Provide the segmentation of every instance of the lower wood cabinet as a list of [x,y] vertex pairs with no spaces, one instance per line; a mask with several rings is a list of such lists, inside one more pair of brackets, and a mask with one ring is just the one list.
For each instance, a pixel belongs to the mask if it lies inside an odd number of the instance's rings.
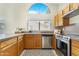
[[74,39],[72,39],[71,42],[71,55],[74,56],[79,56],[79,41]]
[[18,39],[18,54],[19,56],[22,52],[24,48],[23,37],[24,36],[19,36]]
[[15,42],[3,48],[1,48],[1,56],[17,56],[18,55],[17,52],[18,54],[17,46],[17,42]]
[[41,48],[42,44],[41,38],[42,38],[40,34],[28,34],[24,35],[24,48]]
[[56,49],[56,37],[54,33],[52,41],[52,48]]
[[17,56],[18,54],[18,46],[17,41],[17,37],[12,37],[14,38],[11,38],[4,40],[0,42],[0,56]]

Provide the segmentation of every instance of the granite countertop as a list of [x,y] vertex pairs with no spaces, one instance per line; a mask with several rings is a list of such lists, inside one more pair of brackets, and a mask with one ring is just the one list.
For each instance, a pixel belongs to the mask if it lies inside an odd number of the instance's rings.
[[22,34],[0,34],[0,41],[3,40],[10,38],[15,37],[22,35],[24,35],[24,33],[20,33]]
[[53,32],[27,32],[24,34],[53,34]]
[[78,40],[79,42],[79,35],[77,34],[69,34],[65,35],[68,36],[72,39],[70,40]]
[[5,40],[9,38],[15,37],[26,34],[52,34],[53,36],[53,33],[52,32],[48,33],[44,32],[40,33],[42,32],[27,32],[25,33],[13,34],[0,34],[0,41],[3,40]]

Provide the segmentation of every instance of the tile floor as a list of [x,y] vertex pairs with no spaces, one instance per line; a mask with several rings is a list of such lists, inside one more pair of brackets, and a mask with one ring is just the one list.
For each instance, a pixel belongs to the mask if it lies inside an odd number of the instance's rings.
[[20,56],[57,56],[57,54],[54,49],[25,49]]

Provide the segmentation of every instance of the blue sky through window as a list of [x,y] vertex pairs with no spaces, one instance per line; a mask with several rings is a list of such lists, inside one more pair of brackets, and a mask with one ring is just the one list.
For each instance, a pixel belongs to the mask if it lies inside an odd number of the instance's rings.
[[46,4],[40,3],[36,3],[32,5],[29,9],[29,13],[36,14],[45,14],[49,12],[48,6],[44,5]]

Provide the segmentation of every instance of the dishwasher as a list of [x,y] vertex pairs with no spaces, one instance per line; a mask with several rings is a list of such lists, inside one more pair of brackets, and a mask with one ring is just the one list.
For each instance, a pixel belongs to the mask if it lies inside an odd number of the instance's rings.
[[48,35],[44,34],[43,36],[42,34],[42,48],[52,48],[52,39],[53,35]]

